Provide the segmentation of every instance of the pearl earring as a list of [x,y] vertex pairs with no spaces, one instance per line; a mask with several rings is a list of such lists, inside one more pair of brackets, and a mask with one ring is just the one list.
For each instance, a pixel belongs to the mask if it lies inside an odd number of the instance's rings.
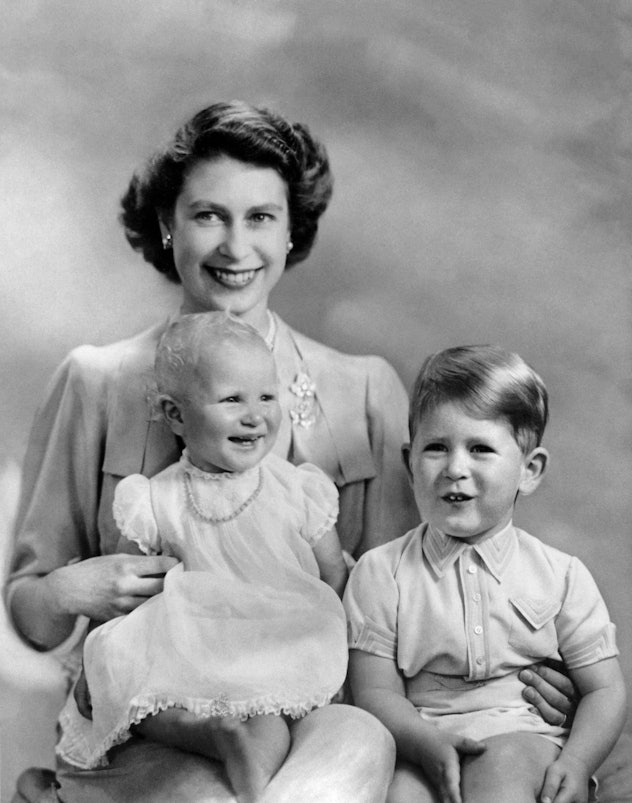
[[163,250],[170,250],[172,247],[172,237],[170,233],[167,233],[162,239],[162,244]]
[[293,243],[290,241],[288,241],[286,247],[286,253],[288,253],[289,254],[293,247]]

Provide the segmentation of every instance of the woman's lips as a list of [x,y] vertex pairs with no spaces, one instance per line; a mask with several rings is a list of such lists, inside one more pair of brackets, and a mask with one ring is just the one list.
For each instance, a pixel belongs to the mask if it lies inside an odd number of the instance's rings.
[[252,282],[260,268],[244,271],[234,271],[226,269],[209,266],[205,266],[212,278],[220,284],[229,288],[240,288],[244,287]]
[[444,495],[440,498],[449,503],[455,503],[469,501],[474,497],[461,493],[449,493]]

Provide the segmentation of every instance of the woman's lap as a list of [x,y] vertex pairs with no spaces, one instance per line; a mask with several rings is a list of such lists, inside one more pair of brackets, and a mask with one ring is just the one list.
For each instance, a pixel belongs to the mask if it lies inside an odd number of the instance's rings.
[[[292,747],[284,765],[271,782],[264,799],[268,803],[294,803],[298,800],[308,803],[379,803],[385,799],[393,768],[395,752],[392,738],[378,721],[362,710],[343,705],[332,705],[314,711],[291,725]],[[64,803],[171,803],[176,800],[186,803],[217,803],[234,800],[221,765],[208,759],[139,739],[133,739],[112,752],[110,766],[100,770],[78,771],[65,767],[58,772],[59,796]]]

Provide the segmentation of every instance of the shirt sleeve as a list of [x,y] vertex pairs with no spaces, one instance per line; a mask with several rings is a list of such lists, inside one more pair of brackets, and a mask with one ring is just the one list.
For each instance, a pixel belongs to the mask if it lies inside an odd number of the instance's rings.
[[297,467],[298,475],[301,484],[304,508],[304,525],[300,533],[312,547],[319,541],[321,537],[335,526],[339,512],[337,488],[324,472],[313,464],[305,463]]
[[357,557],[372,548],[400,536],[418,524],[419,517],[402,458],[402,445],[409,440],[407,423],[408,411],[408,398],[401,381],[392,366],[379,357],[369,357],[365,412],[375,473],[370,479],[349,483],[340,490],[340,514],[338,526],[344,545]]
[[394,660],[397,655],[397,613],[399,598],[399,593],[394,574],[387,559],[379,548],[362,556],[351,572],[345,591],[343,601],[347,617],[349,647]]
[[96,348],[86,346],[73,351],[56,371],[50,383],[44,400],[37,413],[31,432],[23,467],[21,497],[16,522],[16,542],[8,591],[24,577],[45,575],[64,564],[99,554],[97,516],[102,463],[107,423],[107,377],[99,362]]
[[163,550],[157,524],[152,505],[150,487],[150,480],[139,474],[134,474],[122,479],[117,486],[115,492],[113,506],[114,519],[123,536],[137,545],[146,555],[157,555]]
[[560,652],[568,669],[579,668],[619,654],[615,640],[615,626],[611,621],[604,601],[591,574],[579,559],[572,557],[567,574],[567,594],[556,621]]

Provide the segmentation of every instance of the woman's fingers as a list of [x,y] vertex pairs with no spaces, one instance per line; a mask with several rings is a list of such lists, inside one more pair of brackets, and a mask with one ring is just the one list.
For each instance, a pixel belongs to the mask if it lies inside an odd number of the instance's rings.
[[527,685],[523,692],[523,697],[531,704],[536,707],[545,721],[553,725],[568,725],[574,715],[577,705],[574,686],[567,676],[547,666],[540,665],[523,670],[518,677]]

